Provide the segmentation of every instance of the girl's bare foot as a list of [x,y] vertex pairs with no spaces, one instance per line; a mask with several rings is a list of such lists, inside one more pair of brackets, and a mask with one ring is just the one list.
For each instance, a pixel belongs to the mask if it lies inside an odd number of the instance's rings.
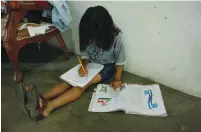
[[[47,102],[47,105],[45,109],[42,113],[42,114],[44,117],[48,117],[51,112],[53,108],[51,107],[51,103],[49,102]],[[40,108],[43,107],[42,101],[43,102],[41,98],[40,97],[39,102]]]

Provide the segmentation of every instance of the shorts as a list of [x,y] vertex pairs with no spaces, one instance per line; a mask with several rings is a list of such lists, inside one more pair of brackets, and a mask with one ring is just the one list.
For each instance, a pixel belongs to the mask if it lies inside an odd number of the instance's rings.
[[110,63],[108,64],[104,64],[104,68],[101,70],[99,74],[100,74],[101,78],[101,82],[105,82],[109,81],[113,78],[115,71],[115,63]]

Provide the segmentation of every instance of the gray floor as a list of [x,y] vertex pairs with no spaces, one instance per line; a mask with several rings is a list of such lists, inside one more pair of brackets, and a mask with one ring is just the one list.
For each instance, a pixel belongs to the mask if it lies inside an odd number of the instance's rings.
[[[168,115],[168,116],[164,118],[158,117],[150,117],[124,114],[123,112],[103,113],[91,113],[87,111],[88,109],[94,86],[91,87],[80,99],[75,102],[60,108],[53,112],[49,117],[44,120],[40,121],[36,123],[28,119],[21,111],[19,107],[18,101],[15,95],[14,89],[15,85],[12,82],[12,78],[13,72],[9,63],[2,65],[2,79],[1,77],[2,84],[1,88],[2,96],[2,103],[1,101],[2,111],[1,121],[2,125],[2,132],[73,132],[180,132],[178,131],[187,132],[201,132],[201,99],[187,95],[178,91],[166,87],[161,85],[161,89]],[[52,62],[48,64],[23,64],[22,66],[24,71],[25,77],[24,79],[26,83],[31,84],[35,84],[38,88],[41,93],[47,90],[55,84],[61,81],[58,77],[63,73],[72,67],[76,65],[76,59],[74,55],[70,61],[64,61],[62,56]],[[124,81],[131,83],[150,84],[154,82],[152,82],[146,79],[124,72]]]

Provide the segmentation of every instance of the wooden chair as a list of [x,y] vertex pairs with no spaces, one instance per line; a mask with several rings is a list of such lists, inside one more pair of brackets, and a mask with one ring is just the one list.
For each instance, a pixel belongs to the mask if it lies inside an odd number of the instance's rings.
[[67,60],[69,57],[67,48],[64,41],[61,36],[60,32],[57,28],[53,27],[45,31],[45,34],[38,35],[31,37],[30,36],[28,32],[29,31],[23,30],[19,31],[18,28],[20,24],[20,22],[28,11],[41,10],[45,10],[38,6],[34,3],[30,1],[23,2],[17,1],[8,1],[7,5],[8,11],[9,9],[8,20],[5,26],[5,29],[3,39],[3,45],[5,48],[8,56],[14,68],[14,82],[21,82],[23,79],[22,70],[21,72],[18,58],[18,54],[21,48],[27,45],[27,44],[41,42],[45,42],[49,39],[55,36],[56,36],[58,41],[60,45],[64,51],[64,55]]

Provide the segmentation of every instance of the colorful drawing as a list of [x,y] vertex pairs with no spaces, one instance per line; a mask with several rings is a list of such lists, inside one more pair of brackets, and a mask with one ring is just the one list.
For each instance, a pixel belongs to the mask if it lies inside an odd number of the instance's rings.
[[121,91],[126,88],[125,85],[126,84],[122,84],[120,88],[120,92]]
[[155,101],[155,103],[153,103],[153,96],[155,95],[153,95],[151,90],[145,90],[144,92],[145,96],[148,95],[148,101],[147,101],[149,109],[153,109],[158,107],[158,105]]
[[98,98],[98,101],[96,102],[101,103],[101,106],[107,105],[107,103],[112,99],[110,98]]
[[107,93],[107,86],[102,85],[102,87],[99,92],[103,92]]

